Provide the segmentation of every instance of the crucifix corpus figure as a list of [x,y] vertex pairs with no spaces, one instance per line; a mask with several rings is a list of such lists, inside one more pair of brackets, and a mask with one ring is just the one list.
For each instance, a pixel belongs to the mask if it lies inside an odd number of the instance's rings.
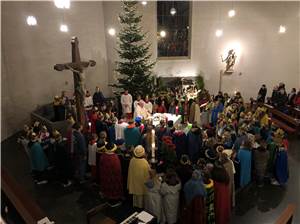
[[221,56],[222,62],[226,62],[226,68],[224,73],[232,73],[234,72],[233,67],[235,65],[236,57],[237,57],[234,50],[232,49],[228,51],[228,54],[226,58],[224,60],[222,54]]
[[85,113],[84,105],[85,91],[84,80],[85,78],[84,73],[84,69],[90,66],[93,67],[96,65],[96,62],[92,60],[87,61],[81,61],[80,56],[79,49],[78,44],[79,46],[78,38],[76,37],[72,37],[71,43],[72,49],[72,61],[71,63],[59,64],[54,65],[54,69],[58,71],[69,70],[73,72],[74,86],[75,97],[76,105],[76,120],[85,128],[87,128],[87,117]]

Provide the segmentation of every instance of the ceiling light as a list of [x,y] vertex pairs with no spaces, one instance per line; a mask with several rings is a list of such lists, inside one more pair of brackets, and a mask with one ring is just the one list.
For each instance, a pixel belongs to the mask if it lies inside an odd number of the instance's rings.
[[216,37],[221,37],[223,34],[223,30],[221,29],[217,29],[215,33]]
[[282,25],[280,25],[279,30],[278,32],[281,33],[285,33],[286,31],[286,27]]
[[57,8],[64,9],[69,9],[70,7],[70,0],[54,0],[54,3]]
[[37,25],[37,21],[35,17],[33,16],[28,16],[26,22],[27,20],[27,24],[30,26],[34,26]]
[[176,10],[174,7],[170,9],[170,13],[173,17],[175,15],[177,11]]
[[228,16],[231,18],[235,16],[236,14],[235,10],[232,9],[228,11]]
[[68,26],[64,24],[61,24],[60,29],[61,32],[68,32]]
[[160,35],[162,38],[166,37],[166,33],[163,29],[160,33]]
[[108,29],[108,34],[112,36],[115,36],[116,32],[117,31],[113,28],[109,28],[111,29]]
[[147,1],[142,1],[142,3],[141,1],[142,5],[145,5],[143,6],[147,5]]

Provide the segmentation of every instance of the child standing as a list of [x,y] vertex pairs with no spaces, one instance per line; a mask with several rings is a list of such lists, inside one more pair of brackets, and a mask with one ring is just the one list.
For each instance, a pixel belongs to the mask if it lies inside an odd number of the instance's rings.
[[150,177],[149,179],[145,184],[146,188],[145,203],[145,210],[149,212],[150,214],[154,215],[157,219],[157,223],[160,223],[162,214],[162,210],[161,207],[162,203],[162,199],[160,194],[161,184],[161,177],[158,176],[155,170],[152,170],[148,173],[150,173]]
[[91,173],[92,179],[94,179],[95,180],[97,175],[96,174],[97,172],[96,159],[97,145],[98,137],[96,133],[93,133],[90,141],[88,147],[88,163],[91,169]]
[[175,224],[176,223],[178,218],[179,200],[180,191],[181,187],[181,183],[175,171],[171,170],[170,170],[166,172],[165,181],[162,183],[160,192],[163,198],[162,201],[163,214],[161,223]]

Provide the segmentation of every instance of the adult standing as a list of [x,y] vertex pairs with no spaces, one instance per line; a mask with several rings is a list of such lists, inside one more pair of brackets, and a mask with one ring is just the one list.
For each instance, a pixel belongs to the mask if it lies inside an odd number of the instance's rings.
[[93,104],[96,106],[101,106],[105,101],[104,95],[103,94],[98,86],[97,85],[95,93],[93,95]]
[[63,139],[60,133],[56,130],[54,131],[53,132],[53,137],[55,141],[53,144],[54,145],[55,157],[55,167],[56,167],[59,180],[62,183],[63,187],[67,187],[71,185],[71,181],[73,173],[71,160],[70,155],[67,148],[67,141]]
[[75,165],[75,174],[78,179],[80,183],[84,182],[85,174],[86,166],[85,168],[87,156],[87,147],[86,143],[85,138],[81,132],[82,130],[82,125],[78,124],[80,123],[75,123],[73,126],[73,157]]
[[152,114],[153,110],[153,105],[151,101],[150,102],[148,94],[145,98],[144,104],[144,108],[148,111],[149,114]]
[[144,158],[145,156],[145,149],[140,145],[138,145],[134,150],[134,155],[133,157],[130,161],[128,172],[128,179],[127,186],[129,191],[130,192],[128,193],[133,195],[133,207],[143,208],[144,206],[144,196],[146,192],[145,183],[149,178],[149,174],[150,168],[148,161]]
[[132,104],[133,102],[131,94],[128,93],[128,90],[124,90],[126,91],[121,95],[121,102],[123,115],[127,115],[128,118],[131,117],[132,109]]
[[263,84],[261,88],[259,90],[257,98],[257,102],[259,102],[264,103],[265,102],[265,98],[267,94],[267,89],[265,84]]

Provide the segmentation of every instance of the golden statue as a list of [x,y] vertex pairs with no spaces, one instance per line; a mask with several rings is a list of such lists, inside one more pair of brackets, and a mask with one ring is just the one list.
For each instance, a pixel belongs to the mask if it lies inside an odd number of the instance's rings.
[[222,62],[226,62],[226,68],[224,73],[232,73],[234,72],[233,67],[235,65],[236,57],[237,57],[234,50],[232,49],[228,51],[228,54],[226,58],[224,60],[221,54],[221,56]]

